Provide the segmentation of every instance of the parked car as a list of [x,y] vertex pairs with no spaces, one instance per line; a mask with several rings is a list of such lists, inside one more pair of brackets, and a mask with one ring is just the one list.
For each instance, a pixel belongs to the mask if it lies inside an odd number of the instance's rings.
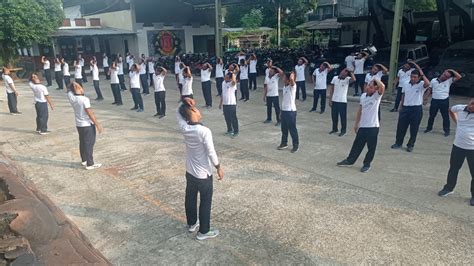
[[[399,50],[398,63],[399,68],[409,60],[411,60],[418,64],[423,69],[428,68],[430,63],[430,59],[426,45],[422,44],[404,44],[400,46]],[[388,48],[383,48],[378,51],[374,59],[375,63],[379,63],[389,67],[390,63],[390,57],[391,47],[386,47]]]
[[473,86],[474,82],[474,40],[470,40],[468,41],[458,42],[448,47],[442,55],[439,63],[432,70],[428,72],[428,77],[433,78],[437,77],[446,69],[453,69],[457,71],[461,74],[462,78],[461,80],[453,84],[451,88],[451,93],[465,96],[474,97],[474,90]]

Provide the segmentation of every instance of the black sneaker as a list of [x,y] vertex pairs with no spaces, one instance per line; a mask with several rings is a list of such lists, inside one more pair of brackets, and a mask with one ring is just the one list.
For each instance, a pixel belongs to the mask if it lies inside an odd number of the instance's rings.
[[276,148],[279,150],[283,150],[288,148],[288,145],[286,144],[281,144]]
[[369,171],[371,167],[369,166],[363,166],[360,171],[363,173],[365,173]]
[[129,110],[137,110],[139,108],[137,107],[133,107]]
[[394,143],[391,147],[391,149],[400,149],[401,147],[401,145],[395,144]]
[[337,166],[350,166],[354,164],[352,163],[351,163],[346,159],[344,159],[344,160],[337,163]]
[[338,132],[337,130],[333,130],[329,132],[330,135]]
[[278,122],[274,125],[276,126],[280,126],[281,124],[281,122]]
[[444,135],[446,137],[448,137],[450,134],[450,132],[445,132]]
[[315,112],[317,110],[313,108],[308,112]]
[[474,206],[474,196],[472,199],[471,197],[470,204],[472,206]]
[[428,133],[432,131],[431,129],[427,129],[423,132],[426,133]]
[[[442,190],[438,192],[438,196],[445,197],[453,193],[453,191],[449,191],[449,190],[443,188]],[[472,200],[471,201],[472,203]]]
[[344,131],[340,132],[341,133],[337,136],[341,137],[345,135],[346,133],[347,132]]
[[265,123],[271,123],[272,121],[273,120],[268,120],[268,119],[264,121],[263,123],[267,124]]
[[153,116],[155,117],[160,116],[160,115],[161,114],[157,113]]
[[299,147],[297,146],[293,146],[292,150],[291,148],[291,153],[296,153],[299,149]]
[[407,151],[408,152],[412,152],[414,148],[413,146],[407,146],[406,152]]
[[394,108],[389,111],[391,112],[397,112],[397,109]]
[[320,113],[321,114],[322,114],[326,111],[321,110]]

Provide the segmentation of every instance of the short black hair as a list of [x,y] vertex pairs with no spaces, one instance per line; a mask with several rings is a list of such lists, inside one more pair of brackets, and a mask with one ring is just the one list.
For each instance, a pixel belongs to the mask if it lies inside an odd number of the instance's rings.
[[420,71],[416,69],[412,71],[411,74],[412,75],[416,75],[421,76],[420,72],[418,72]]
[[179,110],[178,110],[181,116],[187,121],[191,120],[190,119],[190,114],[191,106],[183,102],[179,108]]

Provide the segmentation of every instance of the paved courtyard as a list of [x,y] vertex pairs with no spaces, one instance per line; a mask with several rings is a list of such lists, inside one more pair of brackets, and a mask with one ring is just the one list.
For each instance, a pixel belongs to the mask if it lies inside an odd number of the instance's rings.
[[[218,238],[200,243],[185,230],[184,201],[185,174],[183,137],[176,130],[175,112],[178,96],[173,77],[168,76],[165,83],[167,90],[167,117],[159,119],[153,116],[155,109],[152,95],[145,97],[145,113],[131,112],[132,100],[129,91],[123,93],[124,106],[111,105],[112,99],[109,83],[102,80],[101,85],[106,101],[93,103],[93,107],[105,130],[98,138],[94,158],[105,166],[97,171],[86,171],[80,164],[77,133],[74,124],[73,111],[68,102],[65,93],[50,89],[56,109],[50,113],[49,128],[54,132],[46,136],[35,135],[35,114],[31,92],[25,83],[16,82],[20,92],[19,109],[24,115],[14,117],[8,114],[4,94],[0,108],[0,148],[24,169],[25,173],[82,231],[96,248],[115,264],[283,264],[361,264],[375,263],[420,264],[474,264],[474,207],[468,206],[470,175],[465,164],[455,193],[444,199],[436,194],[445,182],[453,136],[443,137],[439,115],[433,133],[420,134],[413,153],[389,149],[395,138],[397,114],[388,112],[392,105],[382,106],[382,120],[376,156],[370,173],[359,173],[363,157],[351,168],[338,168],[335,164],[346,157],[356,133],[350,131],[344,138],[326,134],[331,130],[330,109],[323,114],[308,112],[313,98],[297,103],[298,113],[297,123],[301,145],[298,154],[276,150],[281,135],[279,127],[262,123],[266,116],[261,89],[251,92],[251,101],[238,104],[238,115],[241,128],[240,136],[234,139],[223,136],[226,129],[222,111],[218,109],[218,98],[214,98],[214,109],[202,110],[204,124],[212,128],[216,148],[226,175],[222,182],[214,181],[214,195],[211,224],[222,231]],[[348,131],[352,128],[358,103],[350,102],[348,110]],[[194,83],[195,98],[201,106],[203,99],[198,77]],[[90,81],[84,86],[91,99],[96,98]],[[421,126],[426,127],[427,110]],[[468,99],[456,98],[452,102],[462,102]]]

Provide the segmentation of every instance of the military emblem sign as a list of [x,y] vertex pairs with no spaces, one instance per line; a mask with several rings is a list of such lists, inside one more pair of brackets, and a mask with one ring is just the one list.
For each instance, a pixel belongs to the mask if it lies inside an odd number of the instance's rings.
[[155,46],[155,52],[166,56],[174,55],[179,53],[181,49],[180,45],[181,43],[180,39],[172,32],[170,31],[160,31],[159,33],[155,35],[154,48]]

